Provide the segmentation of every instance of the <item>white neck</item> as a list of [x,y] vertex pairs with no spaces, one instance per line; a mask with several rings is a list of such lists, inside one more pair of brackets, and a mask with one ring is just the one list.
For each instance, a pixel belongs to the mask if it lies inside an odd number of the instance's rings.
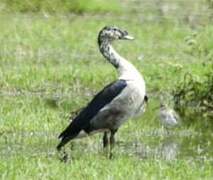
[[101,52],[106,59],[118,70],[119,75],[119,79],[130,80],[142,79],[142,77],[141,75],[135,67],[124,58],[117,53],[109,42],[105,41],[107,42],[102,42],[99,47]]

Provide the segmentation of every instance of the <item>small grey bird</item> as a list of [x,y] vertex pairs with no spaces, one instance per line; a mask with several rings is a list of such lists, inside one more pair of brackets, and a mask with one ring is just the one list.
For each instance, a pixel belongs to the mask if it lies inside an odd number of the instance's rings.
[[62,150],[60,149],[71,140],[84,135],[90,135],[97,132],[103,132],[103,147],[110,145],[110,151],[112,146],[115,142],[114,136],[117,131],[121,125],[131,118],[139,114],[143,114],[145,106],[148,101],[148,97],[146,95],[145,86],[145,82],[142,76],[138,70],[129,62],[124,58],[117,53],[112,46],[112,42],[116,40],[132,40],[134,37],[129,36],[127,31],[118,28],[113,26],[108,28],[108,26],[103,28],[100,32],[98,36],[98,43],[100,51],[105,58],[116,68],[119,74],[118,80],[111,83],[104,88],[89,102],[87,106],[80,111],[73,119],[66,129],[59,135],[60,142],[57,147],[58,150]]
[[179,124],[180,118],[178,114],[172,109],[161,103],[160,106],[159,118],[161,123],[167,130],[171,128],[175,127]]

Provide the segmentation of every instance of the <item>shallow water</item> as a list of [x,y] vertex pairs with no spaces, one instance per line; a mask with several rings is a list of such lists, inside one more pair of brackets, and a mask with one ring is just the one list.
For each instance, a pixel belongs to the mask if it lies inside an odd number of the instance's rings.
[[[213,139],[212,134],[200,133],[196,133],[192,131],[187,130],[175,131],[168,132],[161,129],[149,131],[142,131],[136,134],[138,139],[130,141],[131,140],[126,141],[118,136],[114,152],[116,158],[116,155],[129,156],[137,158],[142,160],[145,159],[153,159],[166,160],[171,161],[180,159],[195,160],[204,161],[202,160],[213,162],[213,142],[210,140]],[[31,132],[13,133],[8,132],[6,133],[1,133],[0,138],[0,153],[2,158],[7,157],[14,157],[19,155],[23,155],[27,157],[40,156],[51,157],[56,155],[55,145],[57,136],[56,133],[35,132]],[[101,134],[96,141],[93,137],[85,139],[81,139],[73,142],[72,147],[72,151],[76,152],[99,153],[99,155],[103,151],[101,141]],[[69,149],[70,145],[67,145],[67,149]]]
[[213,161],[213,144],[211,140],[212,138],[210,133],[208,137],[206,134],[191,132],[193,131],[184,131],[186,130],[175,132],[171,132],[167,133],[167,132],[162,130],[158,130],[152,133],[148,132],[149,133],[142,133],[144,141],[127,142],[123,142],[119,144],[121,150],[126,154],[135,156],[141,159],[145,159],[149,158],[170,160],[184,159],[195,160],[204,160]]

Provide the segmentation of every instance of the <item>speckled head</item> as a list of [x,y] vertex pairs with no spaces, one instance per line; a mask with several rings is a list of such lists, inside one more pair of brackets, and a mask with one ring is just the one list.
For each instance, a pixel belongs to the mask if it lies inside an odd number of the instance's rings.
[[98,40],[99,46],[102,42],[106,41],[107,42],[111,42],[115,40],[131,40],[135,39],[131,36],[129,36],[127,31],[119,29],[118,27],[114,26],[107,26],[103,28],[100,32],[98,36]]

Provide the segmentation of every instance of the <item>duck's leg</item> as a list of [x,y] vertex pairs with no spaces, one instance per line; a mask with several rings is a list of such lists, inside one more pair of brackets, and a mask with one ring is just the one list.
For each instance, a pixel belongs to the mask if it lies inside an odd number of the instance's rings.
[[110,152],[109,157],[111,160],[113,153],[112,155],[112,150],[114,146],[115,142],[115,137],[114,136],[117,131],[117,129],[115,130],[111,130],[110,139]]
[[166,132],[166,136],[169,136],[170,134],[168,127],[165,127]]
[[108,132],[104,132],[103,141],[103,147],[106,148],[107,147],[109,143]]
[[61,147],[63,148],[59,151],[58,150],[59,154],[60,158],[59,156],[60,161],[65,162],[65,164],[68,160],[68,155],[66,151],[65,152],[65,147]]

